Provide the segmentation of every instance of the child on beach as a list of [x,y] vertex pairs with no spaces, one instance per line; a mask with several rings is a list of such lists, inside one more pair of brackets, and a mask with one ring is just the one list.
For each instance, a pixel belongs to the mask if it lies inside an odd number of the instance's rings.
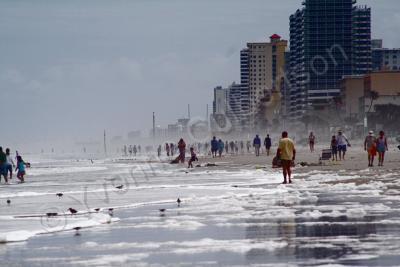
[[188,168],[193,168],[193,161],[198,161],[198,159],[193,147],[190,148],[191,157],[189,161],[188,162]]
[[332,161],[337,161],[337,156],[338,152],[337,147],[337,142],[336,137],[337,136],[333,135],[331,141],[331,147],[332,157]]
[[19,171],[17,173],[17,178],[21,181],[19,182],[24,183],[25,167],[25,163],[22,158],[21,156],[17,156],[17,165],[15,171]]

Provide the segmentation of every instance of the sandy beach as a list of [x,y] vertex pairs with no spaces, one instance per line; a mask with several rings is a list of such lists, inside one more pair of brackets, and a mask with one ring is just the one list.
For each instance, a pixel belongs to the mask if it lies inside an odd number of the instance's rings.
[[[400,152],[391,147],[384,167],[367,168],[366,153],[355,144],[348,152],[345,161],[337,162],[326,161],[319,165],[319,151],[323,148],[317,145],[315,153],[310,153],[306,147],[297,147],[297,163],[306,162],[306,166],[296,165],[294,172],[294,185],[282,185],[281,169],[271,169],[272,156],[247,154],[225,156],[221,158],[200,157],[200,167],[188,170],[186,165],[170,165],[166,157],[158,159],[153,155],[142,155],[136,158],[113,157],[91,161],[75,155],[31,155],[26,157],[32,164],[25,184],[0,185],[0,252],[3,266],[398,266],[400,251],[400,182]],[[72,207],[78,211],[73,215],[67,210]],[[181,198],[181,205],[177,205],[177,198]],[[64,193],[62,197],[55,196],[60,192]],[[49,211],[58,216],[48,216]],[[8,198],[12,204],[4,204]]]

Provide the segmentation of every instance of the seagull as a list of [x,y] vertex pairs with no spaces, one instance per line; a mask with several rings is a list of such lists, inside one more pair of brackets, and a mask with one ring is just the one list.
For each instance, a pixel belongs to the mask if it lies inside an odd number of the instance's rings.
[[11,204],[11,200],[7,199],[7,204],[10,205]]
[[70,214],[76,214],[77,212],[78,211],[72,208],[67,209],[72,213]]
[[113,211],[114,209],[113,208],[109,208],[108,210],[108,214],[111,216],[113,216]]
[[75,227],[74,230],[76,230],[75,236],[80,236],[79,229],[80,231],[81,227]]
[[58,196],[60,199],[63,195],[63,193],[57,193],[56,196]]
[[94,209],[96,212],[100,211],[100,208],[96,208]]
[[123,185],[118,185],[120,186],[117,186],[114,188],[121,189],[123,188]]
[[163,213],[164,212],[167,210],[164,208],[158,210]]
[[179,207],[182,201],[181,202],[180,198],[177,199],[178,207]]

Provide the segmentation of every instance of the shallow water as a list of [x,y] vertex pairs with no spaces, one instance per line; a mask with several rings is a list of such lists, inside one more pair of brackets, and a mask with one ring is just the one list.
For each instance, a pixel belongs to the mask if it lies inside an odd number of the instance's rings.
[[[146,156],[135,159],[98,159],[93,161],[71,157],[58,157],[32,156],[33,167],[28,170],[27,182],[23,184],[0,185],[0,242],[1,265],[10,266],[226,266],[400,266],[400,217],[399,204],[400,184],[398,180],[399,173],[391,173],[378,177],[369,170],[336,173],[320,171],[298,174],[293,185],[280,185],[281,176],[278,170],[231,166],[203,167],[188,171],[184,166],[164,164]],[[70,215],[69,207],[79,210],[77,215]],[[178,207],[176,200],[179,196],[183,203]],[[59,214],[54,217],[45,216],[50,212]],[[56,196],[59,191],[65,194],[60,198]],[[123,189],[116,189],[117,185],[123,185]],[[7,199],[11,199],[11,205],[6,204]],[[108,208],[113,208],[111,216]]]

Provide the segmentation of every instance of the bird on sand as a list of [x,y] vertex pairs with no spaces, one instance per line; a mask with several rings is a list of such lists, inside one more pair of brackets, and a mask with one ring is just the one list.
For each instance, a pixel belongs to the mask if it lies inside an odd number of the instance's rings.
[[181,201],[179,197],[177,200],[178,207],[179,207],[182,201]]
[[113,211],[114,209],[113,208],[109,208],[108,210],[108,214],[111,216],[113,216]]
[[77,212],[78,211],[72,208],[67,209],[69,210],[71,214],[76,214]]
[[163,208],[158,210],[162,213],[166,211],[166,210],[167,209]]
[[100,208],[96,208],[94,209],[96,212],[100,211]]
[[6,201],[9,206],[11,204],[11,200],[10,199],[6,199],[8,200]]
[[56,196],[58,196],[60,199],[63,195],[63,193],[57,193]]
[[120,186],[117,186],[114,188],[121,189],[123,188],[123,185],[118,185]]

